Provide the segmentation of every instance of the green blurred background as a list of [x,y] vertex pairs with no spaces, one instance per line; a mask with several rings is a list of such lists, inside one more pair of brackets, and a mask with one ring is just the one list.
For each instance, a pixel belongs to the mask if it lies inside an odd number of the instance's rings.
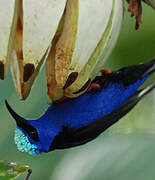
[[[0,159],[17,162],[17,163],[29,165],[33,170],[30,180],[89,180],[103,180],[101,179],[108,180],[154,180],[155,178],[155,132],[155,91],[152,92],[127,115],[119,122],[95,140],[83,146],[71,149],[51,152],[47,154],[39,155],[35,157],[31,157],[25,153],[18,152],[14,142],[14,133],[15,123],[6,110],[4,104],[4,100],[7,98],[9,102],[18,113],[25,117],[34,118],[40,116],[48,105],[49,101],[46,95],[45,76],[45,70],[43,69],[36,81],[29,97],[26,101],[22,102],[18,100],[13,84],[10,73],[5,81],[0,81],[1,92],[0,99]],[[137,32],[134,30],[135,20],[126,12],[124,16],[124,21],[122,31],[117,45],[111,56],[105,65],[105,67],[113,70],[121,67],[139,63],[150,59],[155,56],[155,11],[143,4],[143,11],[142,24]],[[154,75],[147,83],[149,83],[155,79]],[[19,180],[24,178],[22,176]]]

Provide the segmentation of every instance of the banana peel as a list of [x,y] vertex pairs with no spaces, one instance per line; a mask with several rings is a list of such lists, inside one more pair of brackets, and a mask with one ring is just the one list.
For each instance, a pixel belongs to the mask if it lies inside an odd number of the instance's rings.
[[19,13],[19,7],[18,0],[6,0],[4,1],[0,1],[0,79],[5,79],[8,70],[8,66],[12,55],[13,46],[16,30],[16,26]]
[[64,10],[65,6],[66,0],[56,0],[58,1],[50,0],[46,1],[42,0],[37,1],[35,0],[25,0],[19,1],[20,7],[20,11],[18,19],[17,27],[14,46],[14,50],[12,55],[11,68],[12,73],[16,89],[20,99],[24,99],[28,96],[34,81],[38,74],[42,65],[48,54],[48,51],[51,45],[51,43],[57,30],[58,25]]
[[47,75],[46,73],[47,81],[48,95],[52,100],[56,101],[64,97],[68,97],[73,98],[78,96],[84,93],[88,88],[91,82],[105,62],[107,58],[113,49],[119,35],[121,27],[123,14],[123,4],[122,0],[111,0],[107,1],[93,0],[68,0],[67,3],[66,8],[63,19],[63,25],[59,26],[61,30],[59,32],[56,37],[47,60],[46,67]]
[[48,96],[52,101],[56,101],[66,97],[72,98],[77,97],[82,94],[88,89],[91,82],[96,76],[110,54],[116,42],[120,32],[123,14],[123,0],[117,0],[57,0],[6,0],[0,2],[0,24],[2,28],[0,28],[0,39],[2,42],[0,45],[0,78],[4,79],[6,75],[9,63],[10,66],[14,82],[19,97],[22,101],[27,98],[36,78],[46,60],[46,76]]

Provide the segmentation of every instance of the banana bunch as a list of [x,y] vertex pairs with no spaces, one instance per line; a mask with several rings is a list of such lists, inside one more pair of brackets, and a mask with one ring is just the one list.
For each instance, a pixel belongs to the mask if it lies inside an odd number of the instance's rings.
[[26,99],[30,92],[32,86],[43,64],[46,63],[46,73],[48,96],[51,100],[58,100],[64,97],[77,97],[87,90],[91,82],[97,74],[114,47],[120,32],[123,15],[123,4],[122,0],[6,0],[4,1],[0,1],[0,78],[3,79],[6,77],[9,64],[11,69],[12,75],[16,89],[20,99]]

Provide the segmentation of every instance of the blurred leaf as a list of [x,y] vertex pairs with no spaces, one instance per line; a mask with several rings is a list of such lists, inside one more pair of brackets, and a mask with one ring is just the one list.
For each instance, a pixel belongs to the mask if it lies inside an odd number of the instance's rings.
[[147,134],[131,133],[133,134],[115,134],[115,136],[112,136],[105,132],[94,141],[88,143],[83,146],[75,148],[68,150],[66,154],[58,164],[56,169],[52,172],[50,180],[154,180],[155,178],[155,170],[154,172],[155,158],[154,153],[155,149],[154,140],[154,136]]
[[12,163],[11,161],[11,163],[4,161],[0,160],[0,179],[3,180],[13,180],[20,176],[21,175],[27,172],[28,172],[28,174],[26,178],[26,180],[28,180],[29,177],[31,173],[31,171],[29,167],[25,165],[17,165],[16,163]]

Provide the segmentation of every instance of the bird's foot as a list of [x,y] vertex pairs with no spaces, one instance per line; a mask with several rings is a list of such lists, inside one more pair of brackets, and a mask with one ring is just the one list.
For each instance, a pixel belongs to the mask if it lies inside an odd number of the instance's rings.
[[100,85],[95,83],[92,83],[88,89],[88,91],[92,91],[90,90],[94,89],[100,88]]
[[107,69],[102,69],[99,71],[103,74],[111,74],[113,72]]

